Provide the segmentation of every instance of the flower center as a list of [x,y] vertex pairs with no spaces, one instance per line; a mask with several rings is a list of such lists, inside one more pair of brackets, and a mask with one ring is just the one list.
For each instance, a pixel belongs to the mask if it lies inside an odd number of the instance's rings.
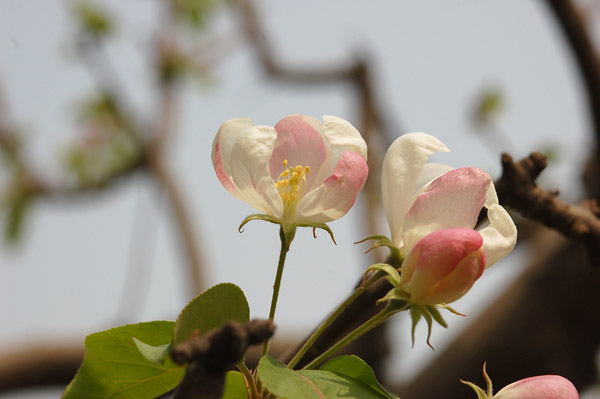
[[[309,166],[296,165],[298,166],[288,168],[279,175],[276,185],[279,191],[284,207],[283,220],[291,220],[295,217],[296,209],[299,200],[304,193],[304,189],[306,184],[306,176],[310,171]],[[288,161],[284,160],[282,165],[287,166]]]

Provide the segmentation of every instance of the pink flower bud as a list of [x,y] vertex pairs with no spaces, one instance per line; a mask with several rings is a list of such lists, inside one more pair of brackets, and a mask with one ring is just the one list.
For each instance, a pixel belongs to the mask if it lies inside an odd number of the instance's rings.
[[419,305],[433,305],[453,302],[464,295],[481,275],[485,267],[486,255],[482,248],[483,240],[482,236],[475,230],[466,228],[452,228],[433,232],[419,240],[411,249],[404,260],[401,271],[400,287],[410,294],[410,302]]
[[579,397],[577,390],[569,380],[561,376],[555,375],[543,375],[523,379],[508,385],[499,391],[492,399],[578,399]]

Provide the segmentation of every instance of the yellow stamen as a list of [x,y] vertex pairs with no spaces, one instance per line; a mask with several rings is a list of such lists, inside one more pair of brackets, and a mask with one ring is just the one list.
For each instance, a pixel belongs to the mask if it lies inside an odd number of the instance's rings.
[[[297,165],[297,166],[288,168],[281,173],[276,184],[283,202],[284,207],[283,220],[292,220],[295,216],[296,208],[300,197],[302,197],[306,183],[306,175],[310,172],[310,168],[308,166]],[[282,165],[287,166],[288,165],[288,161],[284,160]]]

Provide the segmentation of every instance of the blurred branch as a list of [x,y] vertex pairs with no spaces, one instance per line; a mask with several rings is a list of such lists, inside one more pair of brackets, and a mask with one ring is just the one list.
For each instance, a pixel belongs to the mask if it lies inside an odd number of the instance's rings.
[[0,355],[0,392],[39,386],[58,385],[66,385],[73,377],[82,362],[84,353],[83,345],[65,345],[53,347],[44,346],[33,346]]
[[592,118],[593,128],[597,141],[600,141],[600,72],[598,55],[595,50],[589,31],[584,19],[576,7],[574,2],[570,0],[545,0],[548,6],[553,13],[559,24],[563,32],[579,68],[580,74],[587,99],[588,109]]

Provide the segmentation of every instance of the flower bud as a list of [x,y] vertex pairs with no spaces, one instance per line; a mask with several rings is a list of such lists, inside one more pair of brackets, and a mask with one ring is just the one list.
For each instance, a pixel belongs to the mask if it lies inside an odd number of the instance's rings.
[[464,295],[481,275],[485,267],[486,256],[482,248],[483,240],[482,236],[475,230],[466,228],[452,228],[443,230],[439,230],[425,236],[414,245],[406,256],[401,269],[401,278],[398,286],[410,294],[409,302],[419,305],[433,305],[453,302]]
[[561,376],[555,375],[543,375],[523,379],[508,385],[499,391],[492,399],[578,399],[579,397],[577,390],[569,380]]

